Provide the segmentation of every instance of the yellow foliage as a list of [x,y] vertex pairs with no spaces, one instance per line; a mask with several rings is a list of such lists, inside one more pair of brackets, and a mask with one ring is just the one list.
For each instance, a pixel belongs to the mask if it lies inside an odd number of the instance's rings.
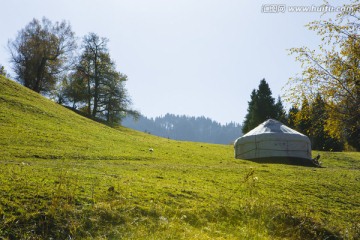
[[[300,62],[303,69],[300,77],[290,78],[286,86],[286,93],[283,100],[298,104],[302,99],[307,98],[310,103],[315,99],[316,94],[320,94],[322,98],[326,100],[327,106],[328,117],[325,128],[328,133],[333,137],[340,139],[345,131],[344,129],[356,132],[360,127],[356,125],[359,121],[356,118],[353,122],[347,120],[356,116],[360,119],[360,108],[355,106],[360,106],[360,84],[358,79],[360,79],[360,37],[358,33],[360,29],[359,21],[360,17],[359,11],[354,11],[360,9],[360,4],[358,0],[344,6],[346,10],[337,15],[335,19],[331,19],[311,22],[307,25],[308,29],[315,31],[321,37],[322,43],[317,51],[304,47],[290,49],[290,54],[296,55],[295,59]],[[297,116],[298,121],[307,119],[304,112]]]

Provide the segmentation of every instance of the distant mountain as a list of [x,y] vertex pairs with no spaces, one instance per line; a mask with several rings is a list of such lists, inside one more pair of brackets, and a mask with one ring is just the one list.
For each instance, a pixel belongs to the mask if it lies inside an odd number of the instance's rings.
[[130,117],[126,118],[122,121],[122,125],[126,127],[145,132],[158,136],[176,140],[192,141],[197,142],[204,142],[222,144],[230,144],[237,138],[242,135],[240,124],[232,122],[224,125],[205,117],[191,117],[183,115],[167,114],[164,116],[153,118],[149,118],[142,116],[136,121]]

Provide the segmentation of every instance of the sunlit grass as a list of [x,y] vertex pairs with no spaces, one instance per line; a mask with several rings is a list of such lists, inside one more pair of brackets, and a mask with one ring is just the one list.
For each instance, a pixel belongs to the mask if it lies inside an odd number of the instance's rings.
[[9,239],[122,239],[336,239],[358,239],[360,235],[360,153],[334,153],[320,152],[324,168],[316,168],[275,164],[262,164],[234,159],[232,146],[173,141],[120,127],[114,129],[79,116],[10,81],[0,77],[0,238]]

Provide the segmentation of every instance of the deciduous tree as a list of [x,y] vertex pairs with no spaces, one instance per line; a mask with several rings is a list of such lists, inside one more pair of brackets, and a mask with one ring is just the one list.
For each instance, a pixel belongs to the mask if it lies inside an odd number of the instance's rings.
[[311,131],[311,127],[312,125],[311,120],[311,116],[310,105],[308,99],[305,97],[304,96],[301,104],[301,108],[300,110],[296,115],[296,129],[300,132],[308,136],[310,135]]
[[326,104],[319,93],[317,95],[314,101],[311,105],[310,110],[310,122],[311,124],[309,134],[312,144],[312,149],[316,150],[333,151],[342,151],[344,146],[342,142],[338,140],[331,137],[328,132],[325,131],[325,124],[328,118],[328,115],[326,109]]
[[312,102],[315,98],[318,92],[324,100],[326,98],[326,108],[328,115],[325,126],[325,130],[333,137],[340,139],[345,138],[351,145],[360,151],[360,61],[360,37],[359,33],[360,27],[360,4],[358,0],[343,6],[344,11],[336,15],[336,17],[325,20],[311,22],[307,25],[309,29],[315,31],[321,37],[322,43],[319,49],[315,51],[306,47],[294,48],[289,51],[296,56],[296,60],[300,61],[303,67],[302,76],[290,79],[288,84],[289,88],[287,98],[289,100],[301,100],[302,96],[306,96]]
[[298,107],[295,105],[293,105],[289,110],[288,114],[287,115],[287,123],[289,127],[295,129],[296,127],[296,118],[299,111]]
[[136,117],[140,114],[136,111],[130,109],[131,101],[129,96],[125,88],[125,81],[127,80],[127,76],[117,71],[114,62],[110,59],[110,54],[107,47],[108,39],[99,37],[96,33],[91,33],[83,38],[83,48],[74,72],[70,75],[68,85],[66,89],[66,94],[75,107],[75,102],[81,103],[86,106],[86,111],[89,116],[101,118],[110,123],[118,123],[125,115],[129,114]]
[[15,40],[9,40],[8,47],[11,54],[11,59],[14,71],[16,75],[16,79],[25,86],[39,93],[47,93],[53,89],[57,81],[63,77],[62,74],[69,66],[71,62],[70,59],[76,47],[75,38],[70,25],[64,21],[53,23],[45,17],[40,21],[34,18],[24,29],[20,30]]

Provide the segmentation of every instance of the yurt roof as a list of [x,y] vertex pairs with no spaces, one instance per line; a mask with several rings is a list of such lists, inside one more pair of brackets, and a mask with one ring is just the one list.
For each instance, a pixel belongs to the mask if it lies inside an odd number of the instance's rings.
[[268,119],[268,120],[259,125],[255,128],[248,132],[247,134],[243,135],[243,137],[245,137],[253,135],[267,134],[274,133],[295,134],[304,136],[306,136],[290,128],[278,121],[273,119]]

